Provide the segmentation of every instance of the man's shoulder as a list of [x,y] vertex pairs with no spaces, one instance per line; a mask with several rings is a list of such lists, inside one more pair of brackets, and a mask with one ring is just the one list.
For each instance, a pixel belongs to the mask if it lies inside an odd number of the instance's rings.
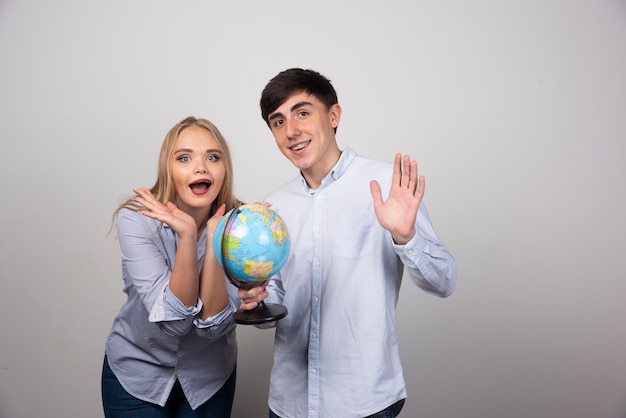
[[362,164],[370,166],[377,166],[388,167],[392,165],[392,162],[378,158],[356,154],[353,159],[361,164]]
[[364,156],[356,155],[353,159],[350,167],[357,171],[366,173],[368,177],[382,175],[386,175],[391,174],[393,164],[390,162]]

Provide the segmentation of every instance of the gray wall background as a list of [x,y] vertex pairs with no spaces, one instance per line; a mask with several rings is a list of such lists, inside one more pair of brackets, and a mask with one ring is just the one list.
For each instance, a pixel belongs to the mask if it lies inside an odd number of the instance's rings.
[[[105,336],[123,300],[117,240],[107,235],[114,207],[136,187],[154,184],[159,144],[170,126],[188,114],[207,117],[218,125],[233,147],[238,196],[253,202],[296,174],[279,153],[258,109],[258,98],[265,83],[279,71],[294,66],[314,68],[334,81],[344,111],[338,135],[341,147],[351,146],[364,155],[390,160],[398,150],[416,158],[427,181],[426,202],[436,229],[458,260],[458,290],[450,299],[438,300],[405,282],[398,307],[401,348],[409,395],[403,416],[427,418],[622,418],[626,416],[626,291],[624,259],[626,240],[625,140],[626,136],[626,3],[622,0],[344,1],[295,2],[284,0],[220,2],[212,1],[35,1],[0,0],[0,179],[3,195],[0,212],[0,418],[101,417],[99,382]],[[239,373],[234,418],[265,417],[268,374],[272,360],[272,332],[239,326]]]

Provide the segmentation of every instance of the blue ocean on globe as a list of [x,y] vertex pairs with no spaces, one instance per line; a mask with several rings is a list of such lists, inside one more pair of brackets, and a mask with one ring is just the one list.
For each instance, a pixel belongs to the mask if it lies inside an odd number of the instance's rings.
[[230,278],[246,282],[263,282],[280,270],[286,262],[290,251],[290,240],[286,225],[280,216],[266,206],[258,204],[248,204],[240,206],[225,214],[216,227],[213,244],[215,255],[220,265]]

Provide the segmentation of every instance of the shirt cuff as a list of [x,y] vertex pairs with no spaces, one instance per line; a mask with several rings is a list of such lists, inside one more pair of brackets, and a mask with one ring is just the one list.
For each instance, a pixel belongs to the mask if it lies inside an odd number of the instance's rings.
[[197,302],[195,306],[187,307],[173,294],[168,285],[166,285],[163,292],[156,300],[149,315],[149,322],[156,322],[180,320],[197,315],[202,306],[200,298]]
[[193,324],[198,328],[208,328],[216,326],[221,324],[230,318],[235,311],[236,311],[236,307],[233,300],[229,299],[229,303],[222,311],[215,315],[207,318],[203,320],[197,316],[194,319]]

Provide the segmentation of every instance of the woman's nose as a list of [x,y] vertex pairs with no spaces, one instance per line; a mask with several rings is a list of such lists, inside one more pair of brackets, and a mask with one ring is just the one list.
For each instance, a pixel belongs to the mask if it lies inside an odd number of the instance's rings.
[[206,173],[207,171],[206,166],[203,164],[201,164],[197,166],[196,167],[194,171],[194,172],[198,174],[202,173]]

